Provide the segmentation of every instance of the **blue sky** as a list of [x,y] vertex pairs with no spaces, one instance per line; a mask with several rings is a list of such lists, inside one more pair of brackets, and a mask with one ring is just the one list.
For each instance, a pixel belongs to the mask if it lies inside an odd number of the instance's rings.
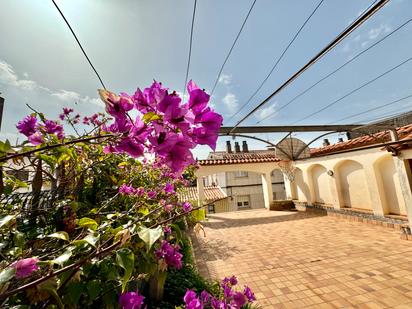
[[[6,100],[1,137],[16,140],[15,123],[29,112],[25,103],[45,112],[50,117],[55,117],[63,106],[72,106],[85,115],[103,109],[95,91],[100,85],[51,1],[3,0],[0,16],[0,93]],[[64,0],[57,2],[73,27],[108,88],[116,92],[132,92],[138,87],[146,87],[155,78],[171,89],[182,91],[186,68],[193,1],[187,0],[164,1],[159,0],[143,1]],[[212,100],[213,107],[227,119],[248,99],[269,71],[274,62],[297,30],[319,1],[305,0],[258,0],[226,65]],[[329,103],[374,77],[412,56],[412,22],[401,30],[301,97],[292,104],[261,124],[266,125],[282,125],[290,124]],[[252,1],[240,0],[198,0],[193,39],[192,61],[188,77],[210,92],[223,61],[244,19]],[[289,50],[265,85],[245,109],[227,125],[232,125],[275,89],[337,35],[373,1],[362,0],[325,0]],[[270,102],[242,124],[253,125],[354,55],[412,17],[412,0],[391,0],[387,5]],[[325,111],[304,121],[309,124],[331,123],[341,118],[396,99],[412,93],[412,60],[403,66]],[[390,107],[346,121],[357,122],[386,114],[411,110],[412,100],[405,100]],[[276,142],[282,134],[264,134],[259,137]],[[202,147],[194,152],[199,159],[207,155],[208,148]],[[315,134],[296,134],[305,141]],[[251,148],[264,148],[263,144],[249,142]],[[222,151],[226,139],[222,137],[217,149]]]

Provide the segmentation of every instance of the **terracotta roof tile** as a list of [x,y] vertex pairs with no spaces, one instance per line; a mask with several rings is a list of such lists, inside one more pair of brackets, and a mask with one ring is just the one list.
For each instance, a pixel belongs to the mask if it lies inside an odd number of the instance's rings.
[[232,153],[222,152],[216,152],[210,153],[208,158],[205,160],[200,160],[197,162],[201,165],[212,165],[235,164],[253,163],[268,162],[276,162],[281,160],[275,156],[275,151],[271,150],[254,150],[247,152]]
[[[376,133],[370,136],[364,136],[352,139],[347,141],[318,148],[312,148],[310,151],[311,156],[316,156],[326,154],[332,154],[335,152],[366,146],[387,142],[391,140],[390,136],[389,131],[384,131]],[[397,132],[400,140],[412,139],[412,124],[397,128]],[[409,145],[404,145],[396,148],[404,147],[402,148],[412,147],[412,143]]]
[[[204,189],[205,198],[206,202],[214,201],[220,199],[226,198],[227,194],[218,186],[205,186]],[[179,201],[183,202],[184,201],[196,201],[198,198],[198,192],[197,187],[187,187],[178,192],[179,200]]]

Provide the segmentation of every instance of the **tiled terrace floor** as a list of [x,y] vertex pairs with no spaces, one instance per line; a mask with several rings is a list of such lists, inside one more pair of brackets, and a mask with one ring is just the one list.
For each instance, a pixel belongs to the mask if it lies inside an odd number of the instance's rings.
[[201,235],[194,236],[195,253],[198,266],[201,274],[215,279],[236,274],[242,287],[246,283],[253,289],[260,305],[265,308],[412,308],[412,241],[400,240],[400,231],[341,220],[331,217],[304,213],[282,212],[272,212],[262,209],[211,215],[209,221],[204,223],[206,238]]

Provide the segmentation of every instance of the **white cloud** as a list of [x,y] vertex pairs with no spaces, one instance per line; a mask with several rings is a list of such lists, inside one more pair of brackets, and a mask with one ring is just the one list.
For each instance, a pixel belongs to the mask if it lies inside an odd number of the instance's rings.
[[389,25],[385,24],[381,24],[377,27],[373,28],[369,30],[368,35],[369,40],[373,40],[375,39],[382,34],[385,34],[391,31],[391,27]]
[[277,114],[275,111],[277,106],[277,102],[276,102],[271,105],[261,109],[256,113],[256,117],[260,120],[262,120],[269,116],[273,117],[277,115]]
[[52,96],[59,98],[61,100],[69,102],[76,102],[80,101],[80,97],[82,97],[77,92],[69,91],[62,89],[57,92],[51,93],[51,97]]
[[230,85],[232,81],[232,75],[230,74],[222,74],[219,78],[219,83],[224,84],[226,86]]
[[230,92],[228,92],[222,100],[223,102],[231,113],[234,113],[236,110],[238,106],[238,100],[236,97],[236,95]]
[[[77,102],[94,104],[99,106],[103,106],[103,102],[97,98],[92,98],[88,96],[83,96],[76,92],[62,89],[57,91],[54,91],[48,88],[43,86],[32,80],[26,79],[19,79],[18,75],[14,70],[12,66],[6,62],[0,60],[0,84],[4,84],[18,88],[22,90],[31,91],[41,90],[58,99],[67,102]],[[23,76],[27,78],[30,75],[24,71]]]
[[19,79],[17,75],[13,69],[11,65],[3,61],[0,61],[0,83],[2,83],[6,84],[20,88],[24,90],[32,90],[36,88],[37,87],[37,83],[31,80],[23,79]]

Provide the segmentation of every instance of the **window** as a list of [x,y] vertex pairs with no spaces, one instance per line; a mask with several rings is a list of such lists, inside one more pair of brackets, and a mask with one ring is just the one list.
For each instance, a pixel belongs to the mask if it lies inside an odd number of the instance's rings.
[[215,213],[215,205],[213,204],[209,205],[208,206],[208,213]]
[[244,177],[248,177],[248,172],[246,171],[236,171],[235,173],[235,177],[237,178]]
[[237,196],[237,204],[238,208],[246,208],[250,207],[250,202],[249,195],[239,195],[241,196]]

